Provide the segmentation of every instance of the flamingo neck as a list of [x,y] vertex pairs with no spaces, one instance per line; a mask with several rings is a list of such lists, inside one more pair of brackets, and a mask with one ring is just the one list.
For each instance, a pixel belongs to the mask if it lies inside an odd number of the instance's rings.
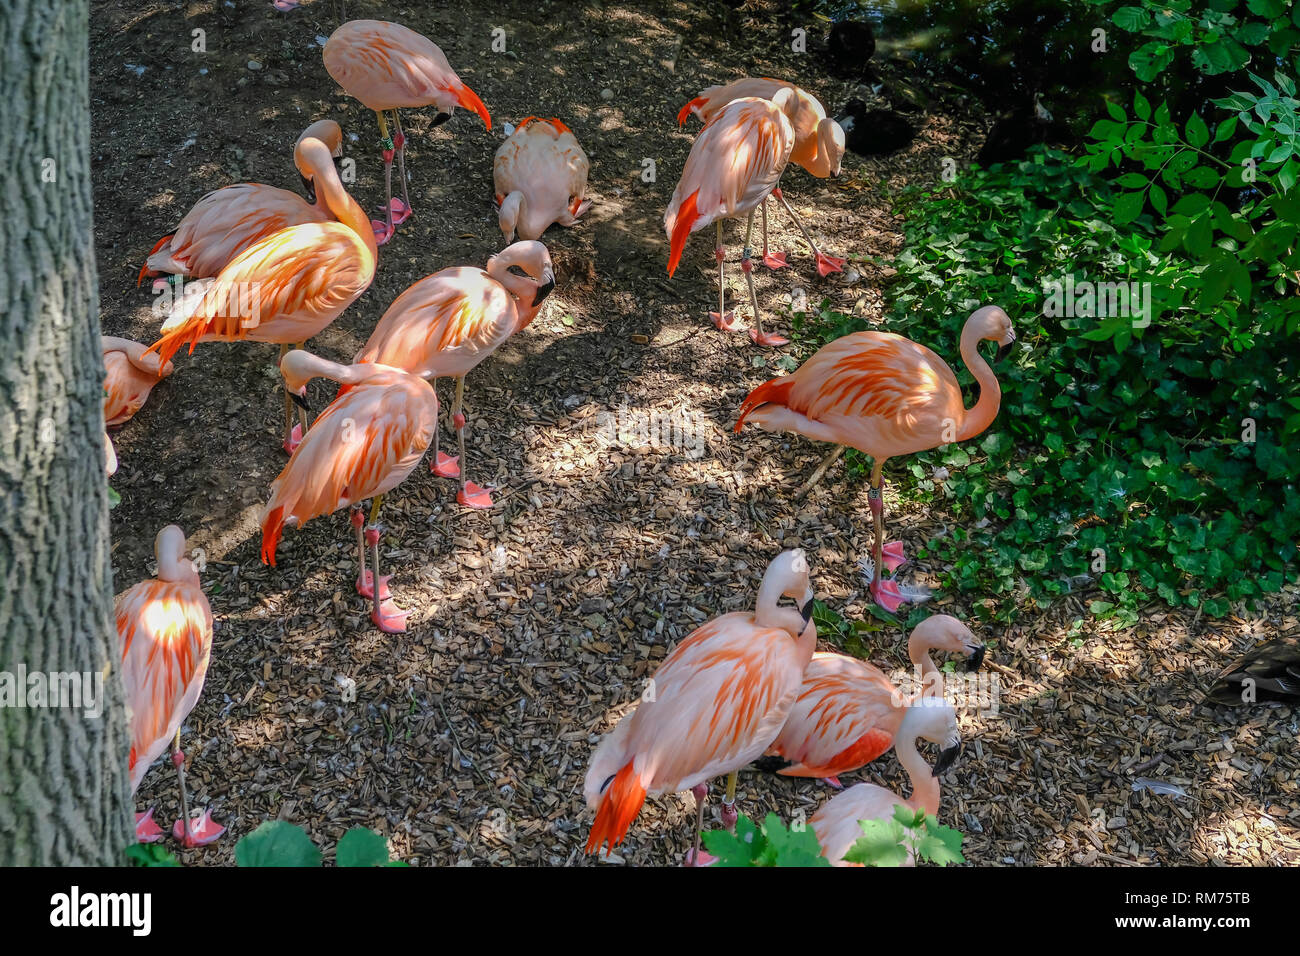
[[540,305],[534,306],[533,301],[537,293],[538,283],[530,277],[518,275],[509,271],[510,263],[503,263],[498,256],[488,262],[487,273],[505,288],[513,300],[516,319],[514,330],[518,332],[527,327],[540,309]]
[[1000,406],[1001,392],[999,383],[994,372],[977,348],[982,338],[975,324],[968,321],[961,336],[960,353],[967,368],[975,378],[980,388],[979,397],[975,405],[965,411],[961,427],[957,434],[957,441],[963,441],[984,432],[997,416]]
[[503,232],[507,237],[507,241],[512,241],[517,230],[519,221],[522,217],[524,194],[516,189],[504,198],[499,211],[499,222]]
[[755,622],[759,627],[784,629],[795,639],[802,644],[807,631],[812,631],[812,638],[810,645],[815,642],[815,630],[810,620],[806,628],[802,614],[792,608],[780,606],[780,601],[784,588],[781,578],[769,568],[761,584],[756,603]]
[[338,175],[329,148],[318,140],[307,140],[301,145],[305,160],[311,171],[318,194],[318,206],[322,201],[333,217],[351,229],[362,241],[369,252],[372,264],[377,261],[378,249],[369,217],[345,189]]
[[[916,744],[917,734],[908,726],[909,722],[905,716],[903,724],[895,741],[895,751],[900,763],[908,774],[912,788],[911,794],[905,802],[915,809],[924,809],[927,814],[937,815],[940,801],[940,786],[929,765],[917,749]],[[915,712],[915,707],[909,707],[908,714]]]

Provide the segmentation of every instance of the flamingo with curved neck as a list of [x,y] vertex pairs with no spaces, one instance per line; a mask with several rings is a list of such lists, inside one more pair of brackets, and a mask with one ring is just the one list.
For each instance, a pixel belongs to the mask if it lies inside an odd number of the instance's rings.
[[748,418],[768,431],[792,431],[814,439],[856,448],[874,459],[868,498],[875,523],[871,591],[877,602],[893,612],[904,600],[895,581],[881,579],[882,564],[894,572],[904,561],[901,543],[883,544],[882,469],[887,459],[973,438],[989,427],[999,411],[1001,392],[996,375],[978,351],[980,341],[997,341],[1001,358],[1016,339],[1010,319],[999,306],[986,306],[971,314],[963,328],[959,353],[980,387],[979,399],[969,409],[964,406],[962,391],[951,368],[933,351],[897,334],[870,331],[851,333],[827,344],[790,375],[773,379],[754,389],[742,403],[734,430],[738,433]]

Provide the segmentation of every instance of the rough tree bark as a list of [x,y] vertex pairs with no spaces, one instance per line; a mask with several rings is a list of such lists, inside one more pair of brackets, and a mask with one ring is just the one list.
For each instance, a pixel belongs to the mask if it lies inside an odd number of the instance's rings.
[[133,841],[130,794],[126,770],[127,732],[113,633],[107,490],[104,469],[101,359],[92,231],[87,0],[5,0],[0,26],[0,152],[5,159],[3,224],[0,228],[0,671],[104,673],[103,716],[91,718],[81,708],[0,706],[0,864],[121,864],[123,848]]

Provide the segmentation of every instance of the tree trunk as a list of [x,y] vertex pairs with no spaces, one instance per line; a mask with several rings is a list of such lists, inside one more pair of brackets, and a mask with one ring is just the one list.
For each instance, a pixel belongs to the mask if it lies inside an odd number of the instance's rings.
[[[119,864],[133,834],[127,766],[128,742],[113,623],[107,489],[104,467],[103,377],[92,231],[87,0],[7,0],[0,24],[0,150],[9,170],[0,181],[6,222],[0,233],[0,865]],[[32,706],[33,674],[86,674],[88,691],[102,686],[101,715],[86,707],[52,706],[53,686],[43,706]]]

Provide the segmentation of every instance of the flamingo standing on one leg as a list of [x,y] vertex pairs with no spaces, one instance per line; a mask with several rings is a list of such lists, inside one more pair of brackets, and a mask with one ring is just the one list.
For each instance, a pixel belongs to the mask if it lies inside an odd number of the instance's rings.
[[[320,140],[308,138],[298,145],[309,166],[315,171],[317,188],[336,221],[292,224],[252,244],[222,268],[214,278],[193,281],[175,303],[162,327],[163,336],[149,348],[167,361],[187,342],[191,353],[198,342],[250,340],[282,344],[281,358],[289,344],[301,344],[324,329],[368,288],[375,275],[378,248],[367,216],[344,188],[333,165],[329,147]],[[299,427],[293,425],[291,400],[286,392],[285,408],[286,426],[285,450],[291,453],[300,439]]]
[[[730,827],[738,816],[734,804],[736,772],[764,752],[783,725],[816,642],[816,628],[811,622],[813,599],[806,556],[802,550],[784,551],[770,563],[759,590],[755,611],[725,614],[698,628],[670,653],[652,678],[653,697],[646,698],[598,744],[585,779],[585,798],[597,814],[585,850],[597,853],[606,842],[611,850],[621,842],[647,795],[693,789],[698,806],[692,862],[700,861],[699,843],[707,781],[721,774],[730,774],[722,818]],[[802,610],[779,606],[782,596],[793,598]]]
[[[895,807],[901,806],[913,810],[922,809],[931,816],[937,815],[940,802],[939,777],[951,767],[962,749],[954,708],[943,700],[931,700],[915,708],[917,719],[899,735],[895,748],[901,765],[908,772],[913,792],[907,800],[884,787],[864,782],[850,787],[824,804],[808,821],[822,849],[822,854],[834,866],[852,866],[842,858],[864,834],[857,821],[872,819],[887,820],[892,818]],[[932,769],[918,751],[915,743],[919,737],[940,745],[941,751]],[[914,854],[909,850],[906,865],[914,865]]]
[[[457,105],[478,112],[490,132],[491,118],[485,105],[451,68],[442,50],[426,37],[399,24],[373,20],[355,20],[344,23],[331,34],[323,50],[323,61],[331,77],[349,94],[376,113],[381,136],[386,188],[385,221],[372,224],[379,244],[389,242],[395,229],[411,215],[404,163],[405,140],[398,110],[433,105],[440,111],[433,121],[435,126],[447,121]],[[394,152],[396,156],[403,195],[401,202],[392,198],[391,180]],[[393,113],[394,133],[390,139],[385,110]]]
[[109,427],[122,425],[136,414],[146,401],[153,387],[175,370],[171,362],[160,363],[157,355],[148,352],[145,346],[128,339],[110,336],[101,336],[102,357],[106,367],[104,407],[105,425]]
[[[276,549],[284,526],[298,526],[315,517],[350,506],[359,550],[358,592],[372,600],[372,621],[385,633],[404,632],[407,613],[392,604],[386,578],[379,574],[379,542],[382,530],[377,521],[383,497],[413,471],[429,447],[436,429],[438,404],[434,390],[427,382],[398,368],[377,364],[340,365],[300,349],[290,352],[280,363],[287,390],[299,399],[304,399],[309,380],[323,376],[343,385],[339,396],[322,412],[271,487],[272,493],[261,518],[263,562],[274,566]],[[360,502],[372,497],[369,526],[363,530]],[[372,570],[366,568],[366,544],[370,546]]]
[[[709,87],[682,107],[677,117],[679,128],[692,112],[706,124],[729,103],[738,98],[755,97],[771,99],[779,89],[792,89],[797,106],[791,119],[794,133],[794,143],[789,159],[790,163],[801,167],[817,178],[839,176],[845,145],[844,131],[835,120],[827,116],[825,109],[818,99],[794,84],[776,79],[744,77],[728,84]],[[801,219],[777,186],[771,193],[786,209],[814,253],[819,274],[824,277],[833,272],[841,272],[847,260],[825,254],[818,249]],[[788,265],[784,253],[768,253],[767,207],[765,201],[761,207],[762,237],[762,261],[772,270]]]
[[838,775],[855,770],[882,755],[922,719],[923,703],[944,695],[937,685],[939,673],[929,655],[935,649],[966,655],[968,669],[975,670],[982,664],[985,648],[965,624],[948,615],[934,615],[917,624],[908,640],[908,654],[923,687],[919,693],[908,697],[875,666],[859,659],[835,653],[815,653],[804,673],[801,688],[784,727],[758,766],[786,776],[819,777],[839,789]]
[[507,243],[513,242],[517,233],[520,239],[539,239],[551,224],[557,222],[566,227],[574,226],[591,205],[585,198],[589,166],[588,159],[571,130],[557,118],[546,120],[531,116],[521,122],[496,152],[493,168],[496,204],[499,208],[499,224]]
[[239,183],[208,192],[187,212],[173,232],[158,240],[140,271],[137,285],[146,277],[162,273],[190,278],[214,277],[240,253],[255,243],[289,226],[312,222],[328,222],[336,218],[322,193],[316,193],[315,182],[323,174],[318,164],[327,158],[317,151],[304,151],[303,146],[308,140],[318,140],[329,148],[329,160],[342,155],[342,130],[334,120],[322,120],[309,125],[295,144],[294,159],[309,198],[305,200],[293,191],[256,183]]
[[893,571],[904,562],[901,543],[883,543],[882,469],[887,459],[973,438],[989,427],[999,411],[1001,393],[997,377],[977,349],[983,339],[999,342],[999,360],[1016,339],[1011,321],[1000,307],[987,306],[971,314],[963,329],[959,353],[981,389],[975,406],[964,408],[960,385],[949,366],[934,351],[896,334],[870,331],[848,334],[827,344],[790,375],[773,379],[754,389],[743,402],[734,431],[739,432],[748,417],[768,431],[793,431],[813,439],[854,447],[874,458],[868,497],[875,524],[871,592],[879,604],[894,612],[903,600],[895,582],[881,578],[882,560]]
[[756,211],[775,187],[788,161],[794,139],[790,117],[796,107],[792,90],[785,89],[777,91],[771,99],[752,98],[737,99],[726,105],[700,133],[691,150],[665,215],[665,228],[671,242],[668,275],[672,276],[679,263],[688,235],[716,222],[716,256],[719,272],[719,311],[710,315],[718,329],[734,331],[733,317],[725,310],[724,248],[722,237],[723,219],[738,219],[748,212],[747,230],[741,263],[748,287],[756,327],[748,332],[752,341],[763,346],[785,345],[789,340],[763,330],[752,274],[749,241]]
[[[225,829],[214,824],[207,809],[196,822],[191,820],[184,771],[185,756],[180,747],[180,727],[197,702],[208,670],[213,632],[213,618],[194,566],[185,556],[185,535],[178,526],[168,525],[156,535],[157,578],[136,583],[115,601],[115,618],[121,653],[122,677],[131,728],[131,745],[128,763],[133,795],[151,764],[172,744],[172,762],[177,771],[182,814],[173,827],[174,836],[187,846],[203,845],[218,839]],[[152,809],[137,815],[137,840],[153,843],[163,832],[152,822]]]
[[[400,368],[435,382],[442,375],[457,378],[452,417],[459,444],[459,456],[454,458],[439,451],[435,429],[433,472],[442,476],[461,479],[457,502],[472,508],[490,508],[493,502],[489,491],[466,479],[465,441],[466,421],[462,408],[465,376],[514,334],[528,326],[555,285],[554,272],[546,246],[537,241],[518,241],[489,259],[486,270],[455,266],[425,277],[409,287],[390,305],[354,362],[374,362]],[[527,276],[511,272],[512,267],[522,269]]]

